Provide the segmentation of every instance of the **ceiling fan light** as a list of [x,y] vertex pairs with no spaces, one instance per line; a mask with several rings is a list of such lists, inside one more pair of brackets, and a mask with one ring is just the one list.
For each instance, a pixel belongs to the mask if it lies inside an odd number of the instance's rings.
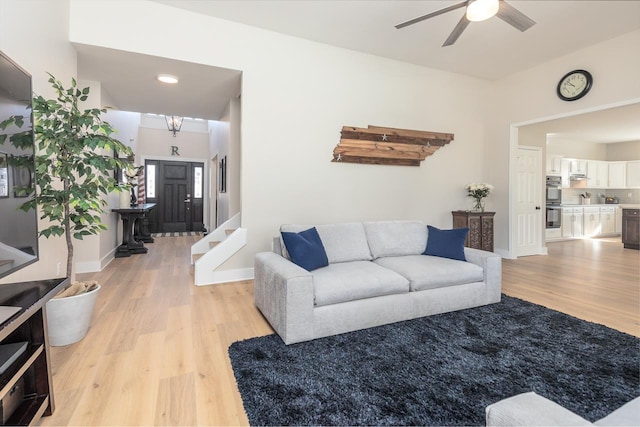
[[493,16],[498,12],[499,8],[499,0],[472,0],[467,4],[466,15],[467,19],[474,22],[481,21],[485,20]]

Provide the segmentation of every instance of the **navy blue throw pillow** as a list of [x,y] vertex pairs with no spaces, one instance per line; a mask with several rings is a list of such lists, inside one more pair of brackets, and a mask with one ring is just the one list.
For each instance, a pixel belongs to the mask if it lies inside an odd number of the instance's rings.
[[449,230],[441,230],[435,227],[427,226],[428,230],[428,240],[426,249],[423,254],[448,258],[456,260],[466,261],[464,253],[464,245],[469,229],[467,228],[456,228]]
[[324,246],[315,227],[298,233],[290,232],[281,232],[282,237],[287,251],[292,261],[299,266],[309,271],[328,265],[328,260]]

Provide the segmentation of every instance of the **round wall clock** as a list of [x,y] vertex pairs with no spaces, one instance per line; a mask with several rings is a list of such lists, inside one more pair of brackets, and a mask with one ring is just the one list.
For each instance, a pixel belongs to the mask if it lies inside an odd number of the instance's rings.
[[593,81],[592,75],[587,70],[573,70],[562,77],[557,86],[557,94],[559,98],[565,101],[574,101],[581,98],[587,94],[591,88]]

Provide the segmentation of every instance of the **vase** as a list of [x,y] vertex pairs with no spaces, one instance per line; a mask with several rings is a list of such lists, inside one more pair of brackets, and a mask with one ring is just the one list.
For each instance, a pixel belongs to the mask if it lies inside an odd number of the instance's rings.
[[135,187],[132,187],[131,189],[130,202],[131,207],[136,206],[137,204],[137,199],[135,191]]
[[130,206],[130,193],[126,191],[120,191],[119,196],[119,208],[122,209],[129,208]]
[[485,208],[484,203],[484,199],[482,198],[474,198],[473,201],[472,211],[477,212],[484,212]]

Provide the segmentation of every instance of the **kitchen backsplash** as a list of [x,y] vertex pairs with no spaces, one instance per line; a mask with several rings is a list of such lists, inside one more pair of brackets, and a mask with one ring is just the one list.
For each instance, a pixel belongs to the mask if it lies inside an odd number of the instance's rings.
[[591,204],[604,204],[604,197],[618,197],[620,204],[640,204],[640,189],[594,189],[584,188],[580,189],[562,188],[562,204],[582,204],[582,199],[580,194],[587,192],[591,193]]

